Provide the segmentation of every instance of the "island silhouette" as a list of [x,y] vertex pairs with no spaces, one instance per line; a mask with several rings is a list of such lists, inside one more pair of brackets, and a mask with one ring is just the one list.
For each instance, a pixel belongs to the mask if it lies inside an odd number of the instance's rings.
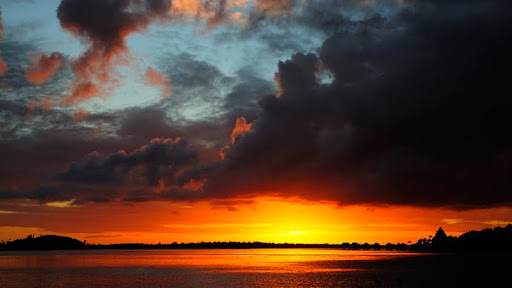
[[334,248],[356,250],[406,250],[420,252],[450,252],[489,251],[512,252],[512,223],[506,226],[484,229],[480,231],[469,231],[457,237],[447,235],[441,227],[437,231],[434,237],[419,239],[415,244],[395,243],[397,244],[388,243],[384,245],[377,243],[372,244],[366,243],[362,244],[355,242],[351,243],[333,244],[278,243],[258,242],[215,242],[181,243],[174,242],[167,244],[122,243],[116,244],[91,244],[68,237],[55,235],[42,235],[38,237],[31,235],[23,239],[5,242],[0,242],[0,251],[35,250],[63,250],[86,249],[237,249],[260,248]]

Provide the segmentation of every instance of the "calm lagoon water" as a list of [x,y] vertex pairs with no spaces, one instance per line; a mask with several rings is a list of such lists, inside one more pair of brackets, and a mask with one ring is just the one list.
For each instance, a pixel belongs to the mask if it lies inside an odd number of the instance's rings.
[[209,250],[87,250],[65,251],[30,251],[0,252],[0,287],[12,288],[19,287],[136,287],[494,287],[502,281],[501,277],[510,273],[511,264],[509,255],[487,254],[424,254],[390,251],[354,251],[331,249],[269,249]]

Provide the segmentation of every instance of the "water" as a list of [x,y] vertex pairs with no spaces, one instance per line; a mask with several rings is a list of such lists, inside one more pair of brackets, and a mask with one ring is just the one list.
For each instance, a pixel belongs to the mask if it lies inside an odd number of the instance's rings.
[[12,288],[19,287],[217,287],[480,287],[494,287],[493,283],[500,283],[510,271],[510,255],[488,254],[424,254],[390,251],[352,251],[332,249],[265,249],[219,250],[206,250],[100,250],[0,252],[0,287]]

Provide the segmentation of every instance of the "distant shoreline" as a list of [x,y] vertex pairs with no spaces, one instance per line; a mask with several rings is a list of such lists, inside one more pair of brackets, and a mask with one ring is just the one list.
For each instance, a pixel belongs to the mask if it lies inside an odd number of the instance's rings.
[[469,231],[458,237],[447,236],[441,227],[434,237],[419,239],[417,243],[411,244],[400,243],[394,244],[388,243],[384,245],[377,243],[371,244],[367,243],[361,244],[355,242],[351,243],[333,244],[276,243],[256,242],[211,242],[189,243],[148,244],[138,243],[100,244],[91,244],[68,237],[53,235],[42,235],[38,237],[31,235],[23,239],[0,243],[0,251],[23,251],[46,250],[115,250],[164,249],[169,250],[192,249],[247,249],[322,248],[353,250],[396,251],[425,252],[472,252],[485,251],[512,252],[512,224],[508,224],[505,228],[497,227],[493,229],[486,229],[479,231]]

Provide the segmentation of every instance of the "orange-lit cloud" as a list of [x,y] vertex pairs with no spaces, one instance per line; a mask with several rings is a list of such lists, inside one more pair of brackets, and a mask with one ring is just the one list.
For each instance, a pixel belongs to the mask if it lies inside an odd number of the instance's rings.
[[71,61],[71,66],[74,77],[74,81],[71,93],[63,100],[64,103],[69,104],[84,102],[92,98],[99,97],[108,90],[107,87],[110,83],[111,77],[116,67],[114,58],[119,57],[123,57],[128,51],[126,47],[122,47],[120,46],[108,51],[103,50],[104,48],[93,47],[78,58]]
[[205,183],[206,183],[206,179],[197,180],[193,179],[192,179],[183,185],[183,189],[195,191],[202,190]]
[[[8,69],[7,65],[0,57],[0,76],[2,76]],[[2,17],[2,10],[0,10],[0,43],[3,39],[3,35],[2,34],[3,30]],[[1,49],[0,51],[0,56],[1,54]]]
[[174,0],[172,4],[172,11],[176,14],[187,14],[194,15],[200,12],[200,5],[199,1],[195,0]]
[[170,77],[156,70],[149,66],[145,74],[146,78],[146,85],[148,85],[162,88],[161,98],[169,97],[171,93],[171,89],[170,85],[171,79]]
[[[2,76],[8,69],[8,67],[6,63],[0,58],[0,76]],[[1,56],[1,52],[0,54]]]
[[235,23],[242,23],[243,13],[248,13],[247,9],[249,0],[235,0],[213,1],[189,0],[173,0],[172,5],[171,12],[173,16],[193,18],[196,22],[203,20],[206,22],[206,30],[209,30],[223,23],[232,21]]
[[47,111],[51,109],[52,105],[51,101],[49,97],[46,97],[41,100],[36,100],[28,103],[28,109],[31,111],[36,110],[34,109],[38,106],[40,106],[46,111]]
[[233,24],[238,25],[243,25],[247,23],[247,17],[244,13],[238,12],[233,12],[231,15],[231,17]]
[[87,112],[81,109],[77,109],[75,114],[74,115],[72,119],[73,122],[78,122],[85,118],[87,116]]
[[281,81],[279,73],[276,72],[274,76],[274,82],[277,84],[278,88],[278,93],[276,95],[277,98],[280,98],[283,94],[284,92],[281,85]]
[[219,153],[220,155],[222,160],[224,160],[229,151],[230,147],[231,146],[225,146],[223,147],[222,147]]
[[[253,123],[248,124],[246,119],[244,118],[246,117],[239,117],[236,121],[235,127],[233,129],[231,135],[231,143],[232,145],[236,143],[237,139],[246,134],[250,132],[251,132],[251,128]],[[225,159],[226,155],[228,154],[231,147],[230,145],[221,148],[219,152],[221,159]]]
[[238,20],[242,20],[244,17],[245,16],[241,13],[239,12],[235,12],[231,14],[233,19]]
[[39,58],[34,59],[33,63],[31,65],[25,73],[26,79],[33,84],[40,85],[47,81],[52,79],[56,72],[58,71],[62,64],[64,59],[62,54],[58,52],[54,52],[49,56],[43,52]]
[[253,4],[257,11],[257,12],[262,13],[273,16],[281,15],[289,13],[293,7],[296,1],[294,0],[255,0]]
[[232,144],[234,144],[238,138],[246,134],[247,133],[251,132],[251,127],[253,123],[247,123],[245,118],[244,117],[240,117],[236,120],[236,124],[235,127],[232,132],[231,136]]

